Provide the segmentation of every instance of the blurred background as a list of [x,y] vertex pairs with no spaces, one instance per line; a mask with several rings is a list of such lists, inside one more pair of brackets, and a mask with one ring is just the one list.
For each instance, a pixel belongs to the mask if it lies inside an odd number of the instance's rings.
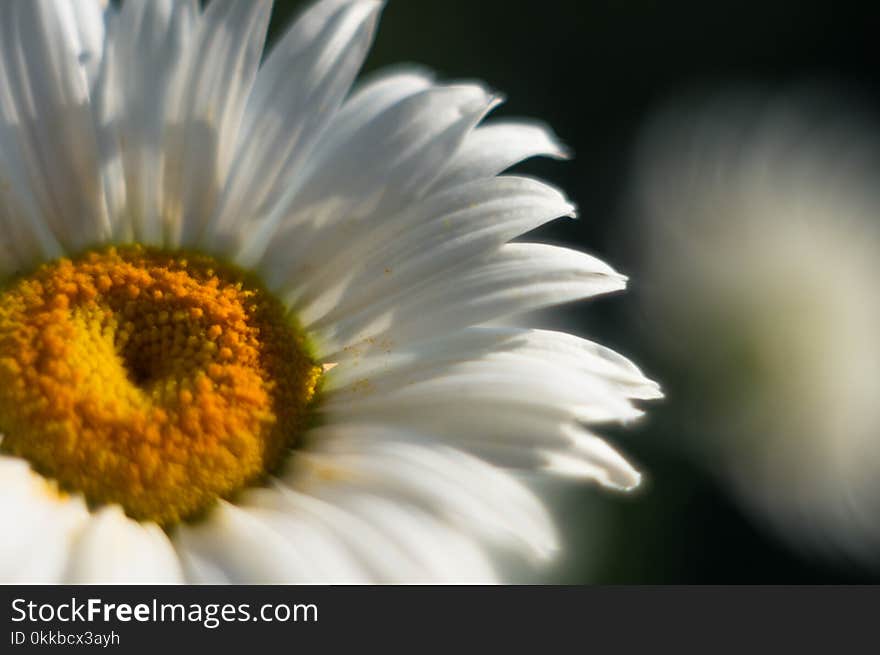
[[[646,420],[628,428],[603,430],[646,473],[647,483],[636,495],[620,496],[566,483],[547,486],[566,548],[553,568],[518,575],[523,582],[588,583],[880,583],[880,345],[880,299],[875,299],[880,272],[880,87],[874,55],[880,9],[843,2],[648,0],[389,0],[366,71],[401,63],[417,63],[433,69],[442,80],[481,79],[508,98],[494,117],[533,117],[548,122],[575,154],[573,161],[528,161],[517,168],[561,187],[580,207],[579,221],[557,221],[529,238],[573,246],[597,254],[631,278],[629,292],[528,319],[539,324],[577,332],[626,354],[665,388],[666,401],[649,405]],[[278,0],[272,24],[275,35],[304,4],[295,0]]]

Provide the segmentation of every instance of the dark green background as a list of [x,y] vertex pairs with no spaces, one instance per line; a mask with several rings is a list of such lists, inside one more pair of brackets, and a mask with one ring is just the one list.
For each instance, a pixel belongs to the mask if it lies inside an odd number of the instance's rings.
[[[508,97],[495,116],[532,116],[547,121],[577,155],[571,162],[533,161],[520,167],[563,188],[582,209],[579,222],[560,222],[542,230],[536,238],[571,244],[598,254],[627,274],[637,269],[631,235],[620,235],[633,146],[651,110],[680,93],[741,83],[759,83],[771,91],[811,81],[832,82],[877,115],[878,81],[874,59],[879,24],[877,10],[855,3],[605,0],[390,0],[365,70],[405,62],[427,65],[443,80],[481,79]],[[568,560],[537,579],[560,582],[651,583],[810,583],[871,581],[869,573],[850,564],[797,553],[739,510],[720,485],[674,445],[688,410],[676,401],[681,373],[651,354],[642,335],[652,327],[638,315],[638,294],[650,293],[650,280],[633,279],[628,293],[567,310],[584,332],[632,357],[650,376],[662,382],[668,399],[649,408],[649,420],[632,430],[614,432],[613,437],[650,477],[645,490],[636,496],[601,495],[594,488],[571,485],[553,489],[559,497],[556,509],[567,545]],[[304,3],[277,1],[271,32],[276,36]]]

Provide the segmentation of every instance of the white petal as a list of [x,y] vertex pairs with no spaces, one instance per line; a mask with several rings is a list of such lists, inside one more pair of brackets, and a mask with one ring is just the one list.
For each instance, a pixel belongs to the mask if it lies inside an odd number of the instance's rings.
[[[332,117],[332,121],[322,134],[316,149],[325,152],[336,152],[375,119],[388,109],[406,99],[432,86],[432,76],[422,70],[408,69],[366,76],[357,89],[338,112]],[[291,257],[290,249],[272,250],[262,265],[263,273],[277,279],[289,274],[289,263],[295,259]],[[311,159],[305,162],[307,170],[315,167]]]
[[320,526],[293,513],[270,513],[244,509],[221,501],[200,524],[179,526],[175,541],[186,570],[186,577],[189,582],[199,584],[231,583],[235,584],[332,583],[357,583],[367,581],[354,558],[343,550],[334,536]]
[[433,409],[445,406],[449,410],[458,406],[463,412],[473,405],[484,403],[497,407],[506,403],[517,402],[523,408],[531,408],[537,413],[548,412],[586,422],[625,421],[641,417],[641,412],[633,407],[624,396],[616,393],[600,380],[573,370],[534,361],[528,366],[513,358],[509,360],[484,359],[458,365],[446,371],[435,371],[398,386],[399,378],[386,385],[381,379],[355,385],[345,392],[340,391],[326,397],[318,411],[327,415],[348,417],[353,415],[372,416],[394,411],[417,412],[425,405]]
[[638,485],[639,475],[606,443],[580,427],[577,422],[630,421],[642,415],[629,399],[659,397],[659,389],[625,358],[588,341],[562,333],[505,328],[476,328],[383,354],[377,353],[345,359],[330,371],[321,410],[327,418],[327,425],[312,430],[310,440],[318,450],[339,440],[342,433],[348,441],[361,430],[374,434],[420,433],[455,445],[501,465],[592,479],[613,488],[628,489]]
[[331,152],[344,145],[365,126],[388,109],[406,99],[431,87],[434,81],[433,76],[425,70],[408,67],[366,75],[357,82],[354,91],[337,113],[333,117],[330,126],[321,136],[319,147],[323,152]]
[[[419,408],[417,412],[404,407],[392,413],[348,417],[347,422],[334,423],[310,433],[310,439],[316,444],[326,441],[329,449],[357,449],[373,447],[382,434],[389,440],[399,439],[399,434],[420,435],[424,445],[444,443],[472,454],[489,463],[506,469],[545,473],[591,481],[616,490],[631,490],[640,484],[641,476],[625,459],[606,442],[560,414],[543,413],[515,402],[451,406],[444,403],[436,407]],[[336,471],[340,470],[328,461],[319,471]],[[376,435],[369,440],[362,438],[363,434]]]
[[311,7],[291,28],[274,48],[260,71],[247,105],[233,165],[220,209],[204,235],[208,246],[213,246],[221,236],[215,233],[233,234],[237,227],[247,224],[241,218],[265,215],[292,181],[345,97],[363,61],[372,39],[381,3],[371,0],[326,0]]
[[232,580],[225,570],[221,568],[221,564],[205,556],[195,547],[189,544],[182,546],[178,542],[178,553],[184,572],[184,577],[186,584],[215,585],[227,585],[232,584]]
[[48,224],[43,218],[35,197],[27,187],[26,173],[15,156],[18,144],[8,142],[9,134],[0,128],[0,184],[4,191],[0,195],[0,279],[30,269],[38,262],[55,258],[63,254],[64,249],[52,232]]
[[335,484],[357,491],[378,494],[407,503],[414,503],[463,530],[492,540],[500,545],[520,547],[536,557],[547,557],[556,547],[555,533],[545,510],[529,491],[509,475],[463,452],[438,444],[421,443],[409,433],[382,426],[346,426],[332,425],[322,430],[310,449],[295,460],[301,466],[294,466],[287,478],[290,485],[309,488],[312,476],[325,476],[332,471]]
[[188,62],[188,52],[196,41],[199,13],[197,1],[143,0],[124,3],[119,14],[114,16],[108,30],[107,56],[96,88],[101,128],[101,142],[110,211],[122,219],[114,227],[116,240],[132,240],[157,245],[163,244],[163,179],[165,163],[164,145],[166,138],[176,140],[181,138],[179,125],[172,130],[172,108],[177,104]]
[[158,0],[154,2],[126,3],[111,29],[107,68],[100,83],[102,125],[116,134],[105,146],[105,159],[121,158],[126,184],[126,196],[122,213],[128,221],[117,232],[117,238],[169,246],[192,245],[214,210],[231,166],[245,104],[256,76],[272,3],[246,0],[215,0],[200,16],[197,1]]
[[495,583],[497,579],[485,553],[474,540],[411,504],[391,501],[366,491],[347,489],[333,481],[326,484],[310,485],[307,494],[287,489],[280,493],[262,494],[256,499],[259,504],[268,506],[293,507],[334,531],[338,540],[373,573],[372,583]]
[[[256,490],[247,494],[244,503],[248,511],[294,541],[316,577],[337,582],[407,583],[423,575],[420,563],[396,542],[393,537],[376,528],[363,518],[348,511],[332,502],[279,485],[271,490]],[[333,540],[334,546],[348,563],[348,572],[337,563],[328,560],[326,546],[320,542],[302,541],[299,536],[303,525],[309,525],[312,530],[321,530]]]
[[505,316],[624,289],[626,279],[599,260],[585,253],[549,245],[517,243],[507,245],[485,258],[464,266],[450,274],[423,281],[417,276],[409,284],[362,311],[332,325],[308,325],[316,332],[319,345],[326,357],[344,357],[343,348],[355,349],[372,339],[376,350],[397,347],[407,342],[421,340]]
[[379,530],[386,533],[405,550],[418,559],[422,574],[408,582],[413,583],[472,584],[492,584],[498,582],[497,577],[486,554],[475,541],[447,524],[420,510],[376,496],[359,493],[344,494],[328,488],[327,500],[346,508],[353,515],[360,516]]
[[308,277],[299,269],[295,269],[293,281],[297,284],[285,298],[296,310],[303,324],[313,324],[320,319],[324,323],[340,320],[375,302],[400,286],[402,280],[427,279],[445,271],[457,269],[465,262],[499,247],[508,241],[560,216],[573,214],[574,208],[558,190],[535,180],[515,177],[498,177],[458,186],[420,202],[415,208],[381,221],[364,221],[361,232],[338,246],[335,253],[329,253],[320,270]]
[[78,39],[76,53],[79,61],[85,71],[86,77],[90,85],[94,82],[100,69],[104,46],[105,36],[105,3],[100,0],[55,0],[59,12],[70,12],[70,19],[75,26]]
[[24,584],[57,583],[62,581],[70,550],[77,533],[88,519],[88,512],[82,500],[64,497],[56,491],[40,476],[32,471],[24,460],[0,455],[0,522],[3,526],[0,542],[0,584]]
[[110,229],[99,176],[97,139],[87,76],[78,59],[82,46],[76,23],[68,8],[50,0],[13,0],[0,3],[0,116],[4,124],[0,132],[0,180],[5,190],[11,184],[6,210],[22,212],[5,216],[6,227],[12,231],[15,245],[26,248],[18,259],[32,261],[39,256],[57,256],[62,249],[74,251],[101,241],[109,235]]
[[632,490],[640,484],[641,476],[621,455],[602,439],[586,431],[572,426],[570,430],[575,444],[575,450],[571,452],[544,452],[547,462],[544,469],[552,473],[594,480],[605,486],[624,491]]
[[216,208],[219,191],[225,183],[232,162],[245,105],[257,73],[271,10],[271,3],[248,0],[213,0],[201,17],[195,37],[186,52],[186,69],[179,78],[180,86],[172,99],[164,144],[166,158],[163,185],[165,206],[163,216],[169,246],[194,245],[206,222]]
[[639,368],[628,359],[608,348],[596,343],[568,333],[545,330],[526,330],[524,337],[524,344],[517,349],[517,354],[527,358],[539,359],[544,362],[567,366],[604,379],[627,397],[645,400],[663,398],[658,384],[646,378]]
[[93,515],[79,534],[71,550],[70,559],[64,580],[65,584],[170,584],[183,582],[181,567],[173,548],[165,533],[155,524],[138,523],[125,516],[119,506],[105,507]]
[[[259,223],[256,233],[249,234],[247,246],[238,259],[244,266],[260,264],[261,269],[289,271],[288,262],[316,267],[329,244],[338,242],[340,222],[356,223],[366,217],[393,213],[423,194],[441,172],[460,145],[465,136],[499,100],[481,87],[473,84],[430,88],[397,102],[363,125],[346,141],[316,148],[309,162],[310,171],[298,178],[297,185],[290,189],[271,214]],[[276,246],[270,248],[270,238]]]
[[335,366],[325,378],[324,390],[331,393],[348,388],[381,385],[382,389],[395,388],[447,372],[453,366],[478,359],[496,360],[503,358],[520,361],[524,369],[530,368],[533,361],[554,365],[602,380],[626,398],[651,399],[662,397],[658,384],[645,377],[633,363],[612,350],[577,336],[562,332],[502,327],[483,327],[464,330],[410,347],[386,353],[380,352]]
[[516,122],[497,122],[478,127],[468,135],[461,148],[451,163],[434,185],[436,189],[445,188],[477,179],[495,176],[515,164],[528,158],[536,156],[548,156],[556,158],[566,158],[568,153],[548,127],[540,123],[520,121]]

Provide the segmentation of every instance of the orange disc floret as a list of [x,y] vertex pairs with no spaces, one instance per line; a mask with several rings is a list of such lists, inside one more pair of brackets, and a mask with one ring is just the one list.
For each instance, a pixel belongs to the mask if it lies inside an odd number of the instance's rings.
[[82,493],[91,504],[119,503],[132,518],[168,525],[196,516],[219,497],[228,497],[271,472],[302,431],[322,372],[304,348],[304,337],[287,319],[282,305],[257,282],[239,270],[202,255],[174,253],[134,246],[90,252],[74,260],[62,259],[43,266],[33,274],[8,284],[0,297],[0,450],[28,459],[36,470],[57,482],[62,490]]

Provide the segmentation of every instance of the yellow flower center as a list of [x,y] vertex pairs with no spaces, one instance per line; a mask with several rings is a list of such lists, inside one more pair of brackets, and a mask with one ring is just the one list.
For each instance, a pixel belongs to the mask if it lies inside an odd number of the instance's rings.
[[290,324],[280,303],[255,280],[241,271],[199,254],[166,252],[135,246],[91,252],[74,260],[61,259],[7,285],[0,296],[0,451],[28,459],[36,470],[68,491],[82,493],[91,504],[118,503],[136,520],[153,520],[165,526],[198,515],[219,497],[227,498],[244,487],[256,483],[276,466],[304,428],[321,370],[305,351],[303,335]]

